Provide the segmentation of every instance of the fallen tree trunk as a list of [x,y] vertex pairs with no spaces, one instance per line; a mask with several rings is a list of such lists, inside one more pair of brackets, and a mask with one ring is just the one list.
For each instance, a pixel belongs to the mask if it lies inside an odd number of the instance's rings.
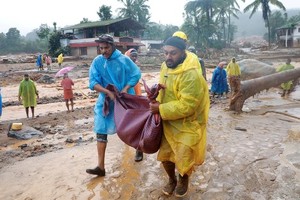
[[232,98],[230,102],[229,109],[237,112],[241,112],[245,100],[259,92],[270,88],[279,86],[282,83],[289,82],[287,81],[299,79],[300,75],[300,68],[296,68],[298,69],[289,70],[269,75],[249,80],[245,81],[242,81],[240,91],[233,97]]

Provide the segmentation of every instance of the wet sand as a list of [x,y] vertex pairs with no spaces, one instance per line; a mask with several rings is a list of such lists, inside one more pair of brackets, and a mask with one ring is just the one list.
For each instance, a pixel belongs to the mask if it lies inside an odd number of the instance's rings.
[[[85,169],[95,167],[97,162],[96,143],[92,130],[93,122],[93,110],[94,100],[89,98],[75,100],[75,113],[66,113],[64,102],[56,102],[45,104],[39,104],[36,109],[38,117],[34,119],[25,119],[25,112],[23,107],[19,105],[4,107],[0,125],[0,158],[1,162],[0,171],[0,198],[9,200],[22,199],[132,199],[178,199],[173,196],[167,197],[161,193],[161,189],[166,182],[167,178],[160,163],[156,161],[156,154],[144,155],[144,160],[138,163],[134,162],[134,149],[125,145],[116,135],[109,137],[106,158],[106,177],[95,177],[85,173]],[[224,199],[285,199],[292,200],[300,198],[300,122],[300,86],[288,98],[280,98],[279,89],[275,88],[265,91],[246,101],[243,114],[237,115],[227,110],[228,104],[228,99],[217,99],[211,106],[208,126],[207,141],[207,154],[205,162],[202,166],[197,167],[191,178],[189,192],[185,199],[203,199],[207,200]],[[45,134],[43,138],[34,138],[30,140],[20,141],[6,136],[7,124],[13,121],[20,121],[27,125],[44,130]],[[44,91],[40,97],[50,96],[55,97],[63,92],[45,85],[39,84],[40,89]],[[150,85],[155,82],[158,73],[144,73]],[[85,78],[76,78],[81,90],[87,94]],[[17,83],[4,87],[5,94],[13,89],[17,88]],[[14,100],[16,93],[12,91],[11,96],[6,95],[6,99]],[[76,142],[70,143],[65,142],[67,138],[72,138]],[[27,144],[29,148],[21,149],[20,144]],[[83,141],[77,140],[81,136]],[[41,149],[45,143],[45,149]]]

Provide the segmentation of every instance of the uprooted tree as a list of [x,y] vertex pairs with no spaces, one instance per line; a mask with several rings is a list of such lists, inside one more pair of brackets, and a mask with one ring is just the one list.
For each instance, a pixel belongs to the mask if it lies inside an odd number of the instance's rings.
[[289,82],[287,81],[293,80],[297,80],[300,76],[300,68],[296,68],[298,69],[289,70],[269,75],[249,80],[245,81],[242,81],[240,91],[231,99],[229,107],[230,110],[240,113],[244,104],[245,100],[259,92],[270,88],[279,86],[282,83]]

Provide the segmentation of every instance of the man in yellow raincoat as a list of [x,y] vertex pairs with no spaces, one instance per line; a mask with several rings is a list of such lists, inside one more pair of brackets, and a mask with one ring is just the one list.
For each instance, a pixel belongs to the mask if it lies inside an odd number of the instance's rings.
[[[163,193],[170,196],[175,190],[175,194],[178,198],[184,196],[188,190],[189,178],[195,166],[203,163],[205,158],[206,144],[206,127],[208,119],[209,105],[209,94],[206,82],[199,70],[199,62],[197,58],[186,51],[186,45],[183,40],[173,36],[166,41],[164,47],[165,60],[161,67],[159,83],[164,85],[165,87],[158,95],[156,103],[150,103],[150,109],[152,113],[160,113],[163,121],[163,129],[164,133],[157,159],[162,162],[163,166],[169,177],[169,181],[163,189]],[[177,181],[175,172],[175,167],[179,174]]]
[[[285,83],[283,83],[280,85],[283,91],[282,95],[280,96],[284,97],[287,93],[288,94],[292,91],[293,81],[289,81]],[[291,64],[291,60],[292,59],[288,58],[286,64],[279,67],[279,68],[275,71],[280,72],[293,69],[296,68],[292,65]]]
[[21,82],[19,86],[19,93],[18,95],[19,101],[22,101],[23,107],[24,105],[27,117],[28,119],[29,117],[29,107],[31,108],[32,116],[33,119],[34,117],[34,108],[37,104],[37,100],[36,100],[39,96],[38,97],[38,92],[34,83],[31,79],[30,79],[28,74],[24,74],[24,78]]
[[235,99],[240,95],[239,93],[241,86],[241,75],[240,66],[236,63],[236,59],[233,57],[230,62],[227,66],[226,69],[228,80],[228,81],[230,88],[231,95],[230,104],[231,105],[234,99]]
[[63,64],[63,58],[64,60],[63,55],[63,53],[62,53],[57,57],[57,61],[59,65],[60,68],[61,66],[62,62]]

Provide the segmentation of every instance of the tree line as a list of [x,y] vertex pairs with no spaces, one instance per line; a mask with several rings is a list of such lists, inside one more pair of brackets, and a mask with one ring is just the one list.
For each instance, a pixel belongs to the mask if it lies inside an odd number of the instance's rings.
[[[237,26],[232,22],[233,18],[238,19],[238,14],[241,13],[238,0],[193,0],[189,1],[185,4],[183,16],[184,22],[180,27],[172,25],[164,25],[156,23],[150,21],[150,7],[147,0],[117,0],[122,3],[122,7],[117,10],[117,18],[122,17],[129,17],[137,21],[146,28],[138,34],[144,39],[164,40],[170,36],[177,30],[181,30],[187,33],[189,38],[189,43],[199,48],[220,48],[229,47],[237,30]],[[0,32],[0,54],[15,53],[24,53],[47,52],[52,56],[56,56],[61,53],[68,54],[69,48],[62,48],[59,41],[62,36],[60,32],[56,30],[56,22],[53,22],[53,29],[46,24],[42,24],[38,29],[34,30],[38,37],[36,40],[27,40],[21,36],[17,28],[10,28],[6,34]],[[300,21],[300,13],[292,17],[288,17],[284,4],[277,0],[252,0],[252,3],[245,7],[244,13],[251,11],[250,18],[257,12],[261,12],[262,16],[267,32],[264,36],[267,41],[269,41],[269,46],[276,41],[276,29],[284,25],[289,24],[293,25]],[[101,21],[113,19],[113,14],[111,6],[101,5],[97,13]],[[270,6],[272,5],[280,9],[272,12]],[[85,23],[90,22],[86,17],[79,23]],[[239,1],[245,2],[245,0]]]

